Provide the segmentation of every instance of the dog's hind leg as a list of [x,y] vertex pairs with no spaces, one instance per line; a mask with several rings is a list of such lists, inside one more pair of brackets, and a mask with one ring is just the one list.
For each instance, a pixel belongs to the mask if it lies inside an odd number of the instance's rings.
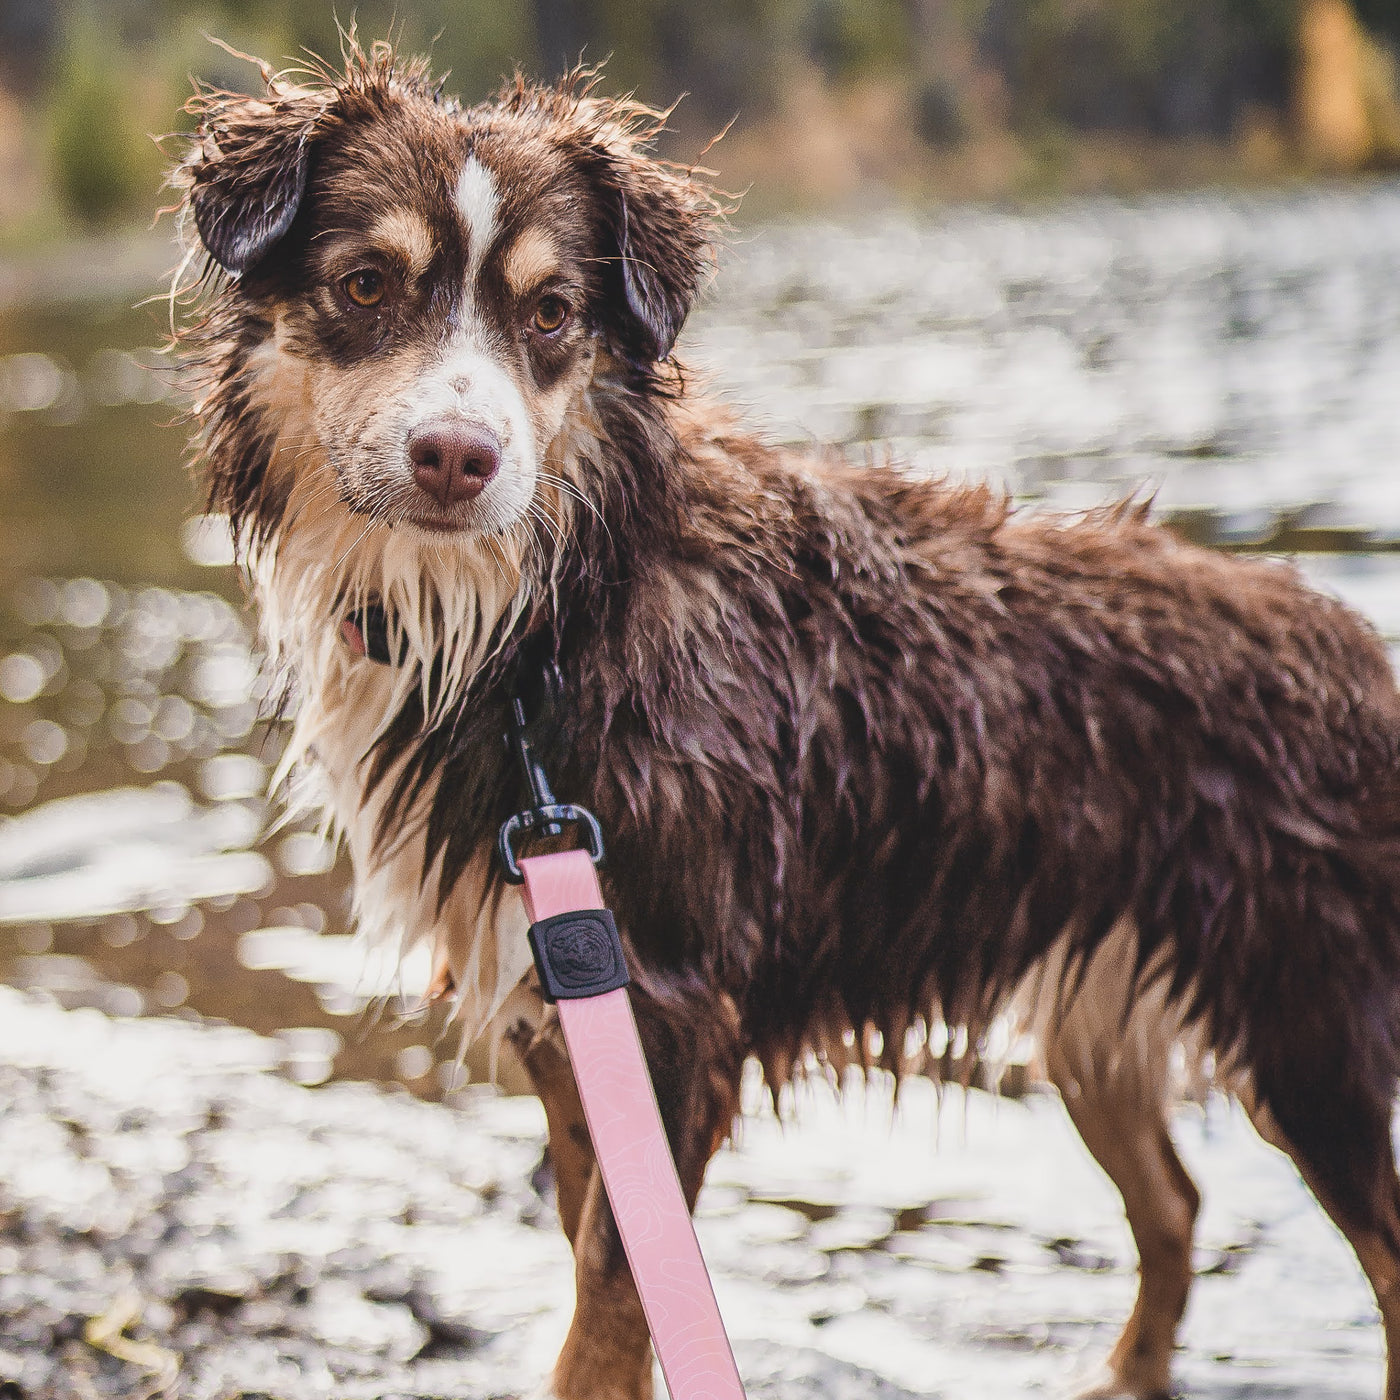
[[1083,1397],[1163,1400],[1168,1395],[1176,1331],[1184,1311],[1192,1278],[1192,1236],[1201,1197],[1171,1143],[1165,1111],[1172,1035],[1171,1022],[1151,990],[1124,1020],[1123,1005],[1131,975],[1116,977],[1112,951],[1106,948],[1079,992],[1052,1027],[1045,1046],[1046,1066],[1084,1143],[1120,1192],[1139,1256],[1139,1290],[1130,1318],[1100,1373],[1079,1393]]
[[[1288,1094],[1273,1108],[1249,1088],[1239,1094],[1260,1136],[1290,1156],[1307,1185],[1352,1247],[1373,1290],[1382,1319],[1387,1351],[1386,1400],[1400,1400],[1400,1193],[1391,1140],[1393,1083],[1374,1090],[1364,1089],[1356,1079],[1328,1081],[1313,1068],[1288,1076]],[[1288,1119],[1287,1131],[1279,1122],[1280,1115]]]

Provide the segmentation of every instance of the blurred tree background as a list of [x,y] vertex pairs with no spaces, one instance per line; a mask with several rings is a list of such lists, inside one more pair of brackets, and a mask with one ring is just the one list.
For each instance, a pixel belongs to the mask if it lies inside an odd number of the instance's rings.
[[[393,32],[406,49],[429,49],[465,101],[486,96],[515,66],[548,77],[575,61],[608,59],[608,83],[661,105],[688,94],[677,115],[676,154],[691,156],[733,117],[733,132],[710,158],[731,188],[753,185],[758,205],[847,203],[878,188],[898,197],[993,196],[1232,179],[1277,179],[1317,170],[1352,170],[1400,162],[1400,102],[1396,101],[1400,0],[748,0],[424,0],[364,0],[355,12],[363,36]],[[277,63],[338,49],[337,20],[330,0],[0,0],[0,239],[9,246],[150,218],[165,159],[149,135],[171,129],[193,75],[231,87],[256,85],[256,71],[210,43],[208,35]]]

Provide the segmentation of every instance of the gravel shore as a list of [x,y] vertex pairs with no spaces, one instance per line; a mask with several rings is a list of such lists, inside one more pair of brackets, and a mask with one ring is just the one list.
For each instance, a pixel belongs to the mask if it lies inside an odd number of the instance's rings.
[[[569,1252],[553,1216],[538,1104],[473,1088],[440,1105],[365,1083],[306,1089],[277,1074],[278,1046],[247,1031],[164,1019],[116,1020],[0,987],[0,1395],[7,1400],[74,1400],[166,1396],[192,1400],[473,1400],[530,1393],[550,1364],[573,1301]],[[911,1084],[893,1121],[884,1095],[802,1090],[793,1128],[757,1112],[712,1167],[698,1223],[753,1400],[900,1400],[915,1393],[976,1399],[1060,1393],[1104,1351],[1132,1297],[1132,1256],[1113,1196],[1072,1137],[1058,1104],[1041,1097],[1017,1104]],[[1351,1258],[1287,1166],[1222,1105],[1177,1123],[1184,1152],[1207,1192],[1194,1301],[1179,1369],[1193,1397],[1373,1397],[1379,1393],[1381,1341],[1370,1299]]]

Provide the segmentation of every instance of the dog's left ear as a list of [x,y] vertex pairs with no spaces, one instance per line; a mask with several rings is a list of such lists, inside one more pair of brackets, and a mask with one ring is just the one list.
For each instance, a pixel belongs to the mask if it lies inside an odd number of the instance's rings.
[[641,367],[654,364],[668,357],[713,261],[712,235],[718,208],[709,190],[685,173],[642,152],[613,149],[603,151],[596,174],[606,229],[614,251],[609,263],[610,294],[606,302],[604,327],[625,359]]
[[201,118],[198,135],[176,179],[187,188],[187,199],[202,243],[212,258],[230,273],[243,274],[260,262],[290,229],[306,190],[314,133],[327,104],[316,94],[273,91],[264,99],[228,94],[204,96],[191,105]]

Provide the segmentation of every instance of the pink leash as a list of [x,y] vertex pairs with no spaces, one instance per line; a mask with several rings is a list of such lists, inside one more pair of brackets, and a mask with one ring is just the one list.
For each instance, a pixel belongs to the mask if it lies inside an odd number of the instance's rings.
[[530,938],[545,995],[555,1001],[602,1177],[672,1400],[744,1400],[744,1393],[668,1145],[625,987],[627,976],[621,944],[604,901],[589,851],[577,850],[519,860],[527,912],[533,922]]
[[[625,954],[611,912],[606,909],[595,869],[605,855],[600,825],[588,809],[557,802],[533,746],[523,700],[517,689],[508,741],[519,759],[531,793],[532,805],[503,823],[497,842],[506,881],[523,885],[526,910],[532,921],[529,938],[543,995],[556,1006],[603,1182],[672,1400],[744,1400],[744,1393],[672,1158],[628,997]],[[586,835],[588,848],[517,860],[516,841],[533,833],[554,837],[573,825]],[[544,709],[557,705],[563,686],[556,665],[545,660],[540,668]],[[522,658],[516,685],[526,677]]]
[[[520,691],[531,660],[539,664],[545,710],[558,703],[563,686],[558,667],[539,650],[548,637],[539,633],[522,651],[508,741],[519,759],[532,795],[532,806],[508,819],[499,830],[498,851],[507,882],[523,884],[526,909],[532,921],[529,937],[544,996],[556,1005],[602,1178],[672,1400],[746,1400],[672,1158],[625,987],[629,981],[621,942],[593,868],[603,860],[603,840],[598,821],[586,808],[557,802],[534,751]],[[386,615],[381,605],[368,605],[344,618],[340,631],[353,652],[384,664],[394,661]],[[568,825],[581,829],[589,848],[517,860],[515,842],[531,834],[558,837]]]

